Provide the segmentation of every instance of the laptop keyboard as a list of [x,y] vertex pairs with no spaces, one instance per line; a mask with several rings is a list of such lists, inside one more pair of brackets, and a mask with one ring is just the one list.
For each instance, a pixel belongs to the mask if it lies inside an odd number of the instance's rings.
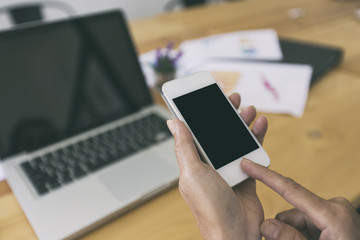
[[96,171],[110,164],[118,161],[138,151],[165,140],[171,136],[164,119],[155,114],[149,115],[134,121],[73,144],[44,155],[36,157],[35,159],[21,163],[21,167],[39,195],[43,195],[61,187]]

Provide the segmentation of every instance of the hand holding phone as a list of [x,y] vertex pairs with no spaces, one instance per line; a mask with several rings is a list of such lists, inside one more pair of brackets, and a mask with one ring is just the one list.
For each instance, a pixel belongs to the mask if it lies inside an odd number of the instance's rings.
[[[255,179],[249,178],[232,188],[227,183],[216,171],[215,169],[208,164],[201,162],[193,137],[187,126],[181,121],[177,119],[167,121],[168,126],[174,137],[176,158],[177,158],[179,169],[179,191],[182,197],[191,210],[199,226],[199,229],[204,239],[261,239],[259,229],[260,223],[264,221],[264,215],[260,201],[256,193],[256,188]],[[267,132],[267,121],[265,117],[261,116],[255,120],[256,114],[255,108],[251,107],[246,107],[240,114],[243,119],[248,126],[253,122],[252,132],[261,144]],[[228,97],[235,109],[239,108],[241,100],[239,94],[232,94]]]
[[185,123],[191,132],[199,151],[208,164],[214,168],[225,180],[230,186],[234,186],[248,177],[240,168],[240,161],[245,157],[255,162],[267,167],[270,162],[269,158],[264,150],[229,101],[210,73],[206,72],[200,72],[181,79],[178,79],[165,83],[162,88],[162,95],[165,101],[174,115]]

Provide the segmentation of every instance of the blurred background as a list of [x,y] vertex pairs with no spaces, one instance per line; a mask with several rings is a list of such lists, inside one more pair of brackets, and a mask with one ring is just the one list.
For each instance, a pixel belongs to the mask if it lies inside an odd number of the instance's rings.
[[136,0],[103,0],[99,1],[77,0],[47,1],[25,0],[2,0],[0,3],[0,29],[11,27],[14,21],[14,16],[20,19],[30,20],[34,20],[40,16],[44,19],[51,20],[60,19],[69,15],[78,14],[84,14],[107,10],[116,8],[120,8],[124,10],[128,19],[131,20],[154,16],[165,11],[174,11],[186,7],[190,7],[202,4],[220,3],[225,0],[152,0],[148,1]]

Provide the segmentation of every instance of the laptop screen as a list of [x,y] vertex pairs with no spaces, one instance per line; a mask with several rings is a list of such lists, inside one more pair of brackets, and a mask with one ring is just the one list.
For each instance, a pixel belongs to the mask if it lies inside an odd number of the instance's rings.
[[106,13],[18,29],[0,33],[0,154],[2,158],[26,151],[31,151],[92,128],[130,114],[152,103],[152,100],[137,59],[137,55],[127,29],[126,24],[121,12],[116,11]]

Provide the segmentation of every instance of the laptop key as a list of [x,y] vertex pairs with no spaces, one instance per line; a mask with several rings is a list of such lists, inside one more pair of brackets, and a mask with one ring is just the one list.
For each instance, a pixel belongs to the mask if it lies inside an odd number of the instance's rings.
[[35,185],[35,189],[39,195],[42,195],[50,191],[48,189],[45,185],[46,184],[42,184],[40,185]]
[[21,163],[20,167],[21,165],[21,167],[27,175],[31,175],[34,170],[30,163],[27,161],[22,163]]
[[58,172],[57,175],[57,179],[60,184],[61,182],[61,185],[63,185],[73,181],[73,180],[70,176],[68,171],[61,171],[63,172]]
[[47,188],[53,190],[59,188],[61,186],[59,182],[58,182],[56,178],[50,178],[46,181],[45,185]]
[[74,173],[74,177],[76,178],[80,178],[86,175],[87,175],[85,171],[81,169],[82,170],[78,170]]
[[59,180],[59,182],[63,185],[71,182],[74,180],[69,176],[67,177],[65,177]]

